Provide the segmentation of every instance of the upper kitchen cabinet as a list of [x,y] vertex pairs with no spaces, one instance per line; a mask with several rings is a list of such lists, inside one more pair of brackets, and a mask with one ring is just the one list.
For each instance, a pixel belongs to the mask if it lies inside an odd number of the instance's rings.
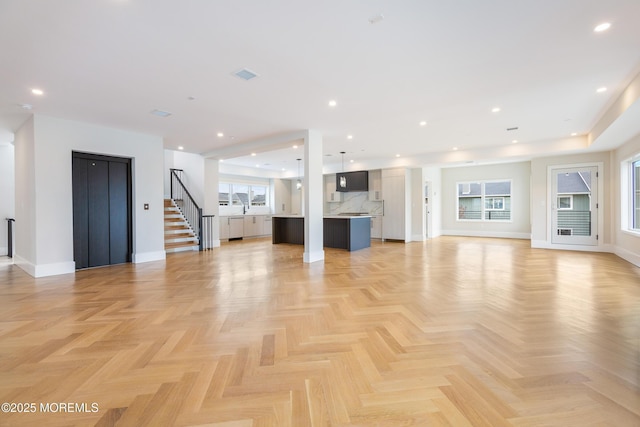
[[370,170],[369,173],[369,193],[368,197],[370,201],[383,201],[382,188],[382,175],[381,170]]
[[336,191],[336,174],[324,175],[325,183],[325,202],[342,202],[342,193]]

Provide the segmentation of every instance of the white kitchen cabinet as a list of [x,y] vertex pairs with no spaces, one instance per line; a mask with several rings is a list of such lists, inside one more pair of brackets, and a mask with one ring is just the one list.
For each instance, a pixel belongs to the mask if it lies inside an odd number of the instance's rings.
[[380,216],[372,216],[371,219],[371,238],[375,238],[380,239],[382,236],[382,217]]
[[229,238],[229,217],[220,217],[219,223],[220,229],[220,231],[219,236],[220,240],[228,240]]
[[336,191],[336,174],[325,175],[325,202],[342,202],[342,193]]
[[253,237],[260,236],[264,234],[264,215],[248,215],[244,217],[244,237]]
[[267,214],[264,218],[263,235],[267,236],[271,236],[272,234],[272,216]]
[[243,217],[228,217],[229,223],[229,239],[240,238],[244,237],[244,221]]
[[220,224],[220,240],[226,240],[238,238],[242,238],[244,234],[244,221],[242,216],[234,217],[228,217],[220,217],[219,226]]
[[370,170],[369,173],[369,192],[368,199],[371,201],[383,201],[382,186],[382,177],[381,170]]
[[406,222],[405,214],[406,210],[405,205],[405,189],[406,171],[403,169],[382,170],[382,194],[384,195],[383,208],[382,231],[382,238],[387,239],[400,240],[407,241],[405,226]]

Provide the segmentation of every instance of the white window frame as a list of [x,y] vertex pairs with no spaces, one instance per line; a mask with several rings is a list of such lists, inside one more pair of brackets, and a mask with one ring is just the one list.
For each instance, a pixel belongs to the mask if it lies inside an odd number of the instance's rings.
[[[486,210],[495,211],[504,211],[505,209],[505,196],[486,196],[485,199],[485,212]],[[498,199],[502,200],[501,201],[501,207],[497,208],[495,206],[495,201]],[[491,200],[491,207],[487,209],[486,205],[488,200]]]
[[637,194],[640,194],[640,186],[636,186],[634,179],[636,173],[640,173],[640,169],[637,171],[634,169],[640,166],[640,153],[637,154],[623,161],[620,168],[621,176],[621,231],[636,236],[640,236],[640,217],[634,225],[634,214],[640,210],[640,202],[638,201]]
[[[557,210],[573,210],[573,195],[558,195],[557,198]],[[569,200],[569,207],[560,207],[560,199],[565,199],[563,198],[568,198]]]
[[[509,223],[513,222],[514,209],[513,198],[513,179],[492,179],[490,180],[483,180],[456,182],[455,190],[456,198],[456,221],[461,222],[475,222],[498,223]],[[481,190],[479,196],[473,196],[473,198],[480,197],[480,218],[476,219],[468,219],[460,218],[462,206],[460,204],[460,199],[469,198],[469,196],[464,196],[471,193],[471,184],[480,184]],[[502,195],[485,195],[485,185],[488,183],[498,183],[500,182],[510,182],[510,193]],[[506,211],[506,200],[507,196],[511,200],[509,214],[509,219],[486,219],[485,212],[498,211]],[[487,209],[485,205],[487,198],[496,199],[501,197],[503,209]]]

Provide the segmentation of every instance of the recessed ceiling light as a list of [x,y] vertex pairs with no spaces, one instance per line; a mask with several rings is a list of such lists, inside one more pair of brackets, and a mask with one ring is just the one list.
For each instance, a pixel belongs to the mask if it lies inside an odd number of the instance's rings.
[[178,146],[178,150],[182,150],[185,148],[182,146]]
[[458,149],[458,147],[453,147],[453,151],[457,151]]
[[348,135],[347,138],[348,139],[350,140],[353,139],[353,135]]
[[298,145],[293,145],[293,149],[297,149],[298,147]]
[[502,110],[498,107],[494,107],[491,111],[491,112],[496,113],[501,111]]
[[369,22],[372,24],[375,24],[380,22],[384,19],[384,15],[381,13],[380,13],[369,18]]
[[518,143],[518,140],[512,140],[513,145],[514,144]]
[[577,134],[578,133],[575,132],[571,133],[571,136],[577,136]]
[[167,117],[171,115],[172,113],[166,111],[155,109],[150,112],[150,113],[159,117]]
[[400,157],[400,154],[396,154],[395,157]]
[[421,126],[426,126],[427,124],[427,122],[426,121],[422,121],[418,124]]
[[251,153],[251,156],[256,156],[256,155],[255,151],[254,153]]
[[353,163],[355,161],[352,159],[351,158],[350,163]]
[[258,168],[261,166],[258,164],[254,165]]
[[607,30],[611,27],[611,24],[607,22],[605,22],[598,25],[594,28],[594,32],[603,32]]
[[37,95],[42,95],[44,94],[43,90],[36,88],[34,88],[31,90],[32,94]]
[[252,71],[245,68],[243,68],[233,73],[235,76],[246,81],[248,81],[254,78],[258,77],[258,74]]
[[330,100],[328,104],[330,106],[328,107],[333,107],[337,106],[337,102],[334,100]]
[[224,136],[223,132],[218,132],[217,135],[217,137],[222,137]]
[[607,88],[605,87],[601,87],[597,89],[596,92],[599,93],[603,93],[607,91]]

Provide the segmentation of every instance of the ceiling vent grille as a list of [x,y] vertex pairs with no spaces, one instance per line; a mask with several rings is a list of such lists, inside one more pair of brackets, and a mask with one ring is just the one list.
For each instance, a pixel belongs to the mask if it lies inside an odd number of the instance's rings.
[[242,69],[237,71],[233,73],[237,77],[246,81],[248,81],[259,76],[255,73],[245,68]]

